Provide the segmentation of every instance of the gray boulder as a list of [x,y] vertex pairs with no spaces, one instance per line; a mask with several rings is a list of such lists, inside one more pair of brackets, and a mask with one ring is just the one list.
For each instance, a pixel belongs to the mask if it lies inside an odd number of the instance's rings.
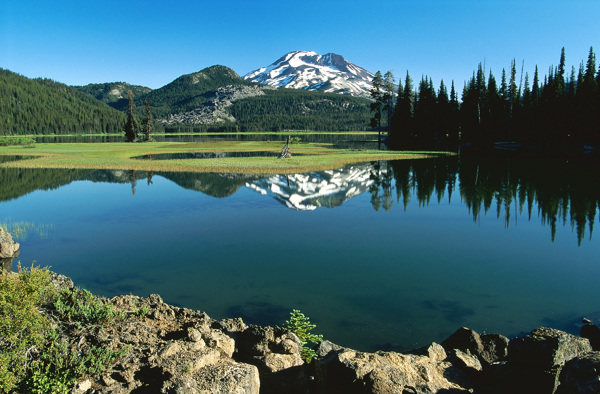
[[20,249],[19,251],[20,246],[19,243],[13,241],[12,236],[7,232],[5,232],[0,226],[0,271],[12,272],[13,269],[12,266],[13,259],[19,255]]
[[[305,393],[308,389],[309,379],[305,373],[304,362],[300,355],[302,346],[297,336],[289,330],[278,327],[263,327],[251,325],[244,330],[235,332],[237,349],[237,353],[234,357],[237,361],[247,363],[257,367],[260,375],[261,387],[261,393]],[[236,329],[242,327],[238,325],[233,325]]]
[[531,392],[554,393],[558,386],[558,378],[562,368],[568,361],[592,351],[589,339],[577,337],[559,330],[542,327],[534,330],[527,336],[513,339],[509,342],[507,367],[513,381],[519,382],[519,392]]
[[559,378],[560,384],[556,392],[558,394],[590,393],[600,393],[600,352],[595,351],[575,358],[565,363]]
[[318,349],[317,353],[323,353],[328,350],[324,357],[318,357],[315,361],[315,393],[424,393],[447,392],[467,392],[473,388],[470,381],[461,371],[446,360],[446,353],[440,345],[434,343],[423,351],[427,355],[403,354],[391,352],[365,353],[326,344],[326,349]]
[[20,247],[19,243],[13,241],[12,236],[7,232],[5,232],[0,226],[0,259],[7,259],[16,257]]
[[465,327],[461,327],[448,338],[441,343],[441,344],[447,352],[457,349],[477,357],[482,364],[486,365],[490,365],[496,362],[506,360],[508,352],[508,338],[498,334],[485,334],[481,335],[474,331]]

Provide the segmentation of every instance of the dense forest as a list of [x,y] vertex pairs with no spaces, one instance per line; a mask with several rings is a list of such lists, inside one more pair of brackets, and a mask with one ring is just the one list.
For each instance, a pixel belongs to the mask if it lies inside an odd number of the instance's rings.
[[[493,73],[480,64],[470,80],[465,83],[460,102],[453,82],[449,90],[442,80],[437,92],[430,78],[424,76],[415,88],[408,71],[404,81],[400,81],[396,103],[390,107],[389,141],[393,146],[408,147],[454,147],[466,143],[482,145],[504,142],[513,142],[532,145],[582,147],[588,145],[600,147],[600,72],[597,68],[595,55],[591,47],[587,62],[582,62],[579,69],[572,68],[569,73],[565,68],[565,51],[563,47],[558,67],[549,67],[549,72],[542,80],[537,67],[532,79],[521,71],[513,59],[508,71],[503,70],[499,81]],[[386,115],[381,119],[387,129]]]
[[122,131],[126,117],[124,113],[116,110],[88,95],[79,91],[75,88],[47,79],[30,79],[0,68],[0,135],[23,134],[49,134],[90,133],[94,132],[113,133]]
[[370,129],[367,122],[370,116],[369,103],[366,99],[336,94],[332,94],[293,89],[278,89],[276,90],[265,90],[265,95],[237,101],[231,106],[231,113],[237,119],[236,123],[240,131],[271,131],[294,130],[329,131],[364,131]]

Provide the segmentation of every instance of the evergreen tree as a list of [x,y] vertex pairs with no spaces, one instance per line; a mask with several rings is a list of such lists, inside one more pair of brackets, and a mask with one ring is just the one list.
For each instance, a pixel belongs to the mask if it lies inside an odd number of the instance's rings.
[[144,101],[146,112],[146,117],[143,122],[142,129],[142,133],[144,137],[144,141],[149,141],[151,137],[150,136],[152,133],[154,128],[152,115],[148,101]]
[[383,81],[383,93],[382,97],[383,103],[383,110],[387,115],[387,122],[386,126],[388,130],[388,139],[389,137],[394,109],[393,101],[394,93],[394,87],[395,79],[391,70],[385,73]]
[[412,138],[412,99],[413,95],[412,78],[411,80],[408,70],[407,72],[403,88],[401,81],[399,84],[399,88],[396,106],[395,106],[392,124],[392,129],[390,135],[390,140],[394,143],[401,143],[406,144],[410,142]]
[[453,146],[457,144],[459,140],[460,135],[459,134],[460,127],[459,108],[460,110],[457,94],[455,88],[454,80],[451,84],[450,98],[449,109],[449,141]]
[[378,141],[381,145],[381,121],[383,109],[383,93],[382,89],[384,81],[381,72],[377,71],[372,81],[373,88],[370,90],[370,94],[374,101],[371,104],[371,112],[374,113],[371,119],[371,128],[377,128],[378,132]]
[[129,94],[127,116],[127,121],[124,128],[125,136],[127,142],[135,142],[137,139],[137,135],[138,125],[136,120],[135,111],[135,103],[134,103],[132,91],[130,89]]

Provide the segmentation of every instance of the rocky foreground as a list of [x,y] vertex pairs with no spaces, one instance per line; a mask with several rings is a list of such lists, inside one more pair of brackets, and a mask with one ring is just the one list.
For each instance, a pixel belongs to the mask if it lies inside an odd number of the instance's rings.
[[[581,333],[591,338],[578,337],[550,328],[538,328],[526,336],[512,339],[496,334],[479,334],[467,328],[461,328],[440,344],[434,343],[406,354],[391,352],[364,353],[324,341],[316,348],[317,355],[309,365],[300,358],[301,344],[295,334],[283,328],[247,325],[240,319],[213,320],[203,312],[167,305],[157,294],[144,298],[133,296],[119,296],[108,300],[117,308],[130,313],[143,310],[144,316],[134,319],[127,319],[103,330],[94,338],[82,337],[81,341],[91,341],[111,349],[129,348],[128,354],[110,371],[98,377],[88,378],[78,383],[73,393],[321,393],[457,393],[461,392],[492,393],[600,393],[600,329],[591,323],[585,325]],[[61,288],[73,287],[72,280],[56,274],[52,283]]]
[[[315,348],[317,355],[308,365],[301,358],[302,345],[295,334],[284,328],[247,325],[240,319],[212,320],[206,313],[168,305],[157,294],[144,298],[133,296],[119,296],[105,301],[126,315],[136,317],[116,320],[109,327],[79,331],[76,338],[67,338],[81,349],[90,344],[117,352],[126,349],[125,354],[112,369],[97,376],[81,378],[72,393],[404,393],[600,393],[600,329],[589,320],[585,320],[579,337],[551,328],[539,327],[526,336],[511,339],[497,334],[479,334],[467,328],[461,328],[440,344],[435,343],[405,354],[390,352],[365,353],[324,341]],[[9,235],[0,229],[0,255],[2,266],[8,269],[19,248]],[[59,289],[73,289],[73,281],[61,275],[52,274],[52,284]]]

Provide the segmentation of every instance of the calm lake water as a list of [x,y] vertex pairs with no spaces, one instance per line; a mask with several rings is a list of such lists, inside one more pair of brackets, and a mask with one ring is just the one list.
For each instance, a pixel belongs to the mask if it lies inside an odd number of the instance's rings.
[[185,174],[120,171],[42,170],[15,170],[0,167],[0,223],[9,227],[25,226],[19,259],[24,266],[41,265],[71,277],[77,285],[104,296],[160,294],[166,302],[207,312],[212,318],[241,317],[248,323],[282,325],[293,308],[302,310],[317,326],[315,332],[336,343],[361,350],[406,350],[446,338],[462,325],[483,332],[514,336],[543,325],[576,333],[581,316],[598,317],[600,309],[600,234],[594,233],[600,198],[600,167],[597,160],[559,158],[527,160],[509,156],[501,157],[472,157],[369,163],[338,170],[286,176],[253,176],[230,174]]

